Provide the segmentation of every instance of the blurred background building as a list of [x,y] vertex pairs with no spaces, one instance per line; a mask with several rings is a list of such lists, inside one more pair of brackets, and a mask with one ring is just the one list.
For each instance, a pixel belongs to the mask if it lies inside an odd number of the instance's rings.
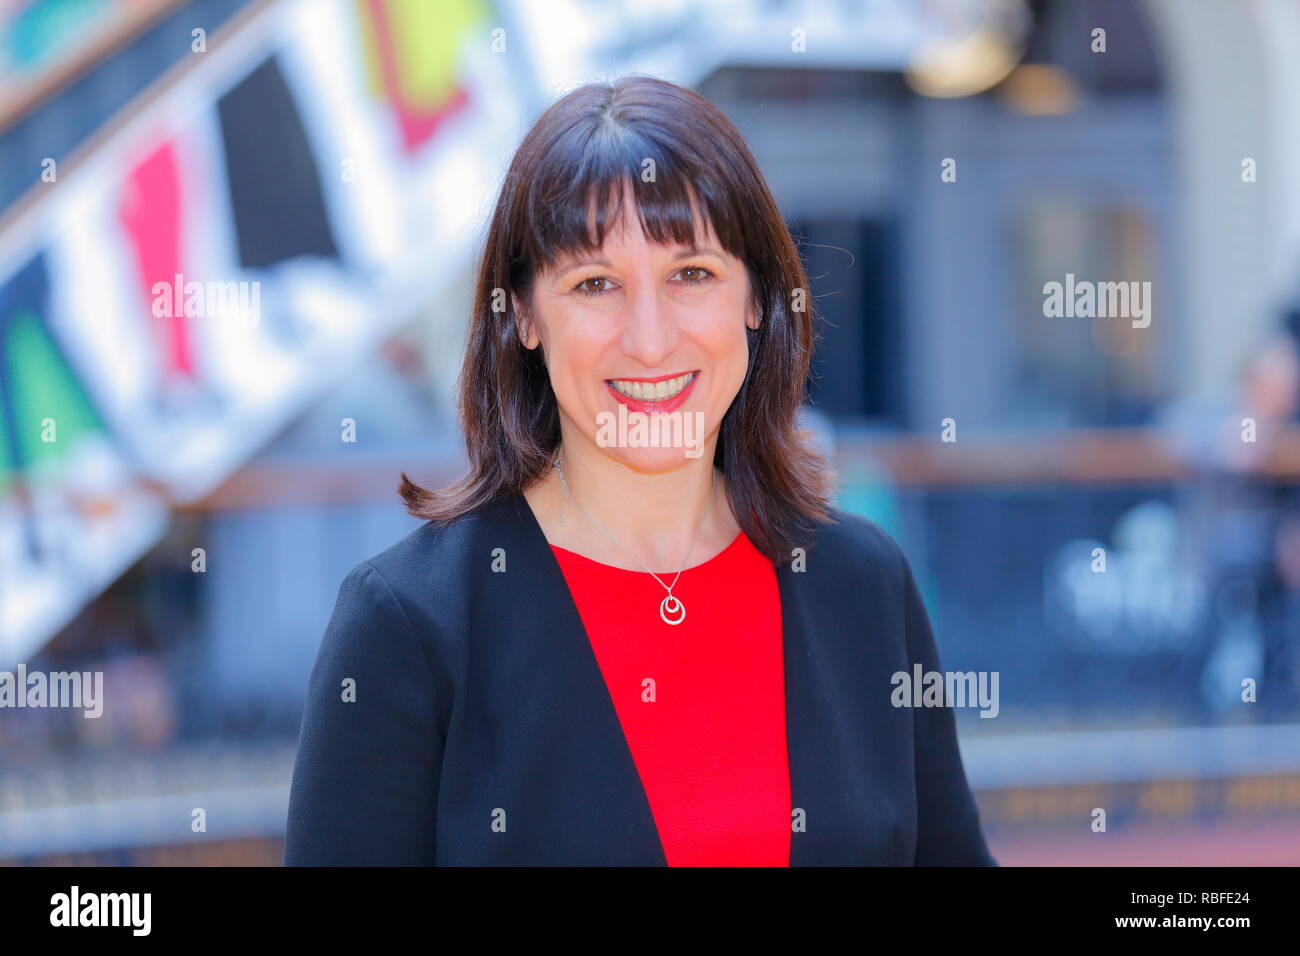
[[[807,416],[835,452],[842,506],[876,519],[900,540],[920,574],[946,669],[1000,673],[999,716],[958,712],[963,751],[994,854],[1005,864],[1300,864],[1300,363],[1300,199],[1288,172],[1300,162],[1300,0],[644,0],[12,0],[0,10],[0,670],[103,671],[107,706],[98,720],[69,709],[0,709],[0,860],[21,863],[278,863],[306,677],[344,574],[415,527],[394,492],[400,471],[432,486],[459,476],[463,460],[452,403],[479,239],[512,147],[545,104],[581,81],[647,71],[697,88],[735,120],[756,153],[805,255],[823,325]],[[1049,283],[1125,283],[1108,316],[1046,314]]]

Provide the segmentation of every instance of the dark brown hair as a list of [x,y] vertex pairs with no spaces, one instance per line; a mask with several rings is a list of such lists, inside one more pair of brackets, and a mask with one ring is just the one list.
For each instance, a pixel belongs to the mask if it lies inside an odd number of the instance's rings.
[[[486,236],[464,361],[457,385],[459,414],[470,465],[469,474],[448,488],[431,493],[402,474],[399,491],[412,515],[434,521],[447,521],[523,491],[550,467],[561,438],[558,409],[540,347],[531,351],[521,343],[510,296],[528,304],[534,280],[568,253],[599,250],[607,229],[619,221],[623,191],[630,186],[642,229],[651,242],[693,244],[701,206],[725,250],[746,264],[761,325],[748,331],[749,364],[741,389],[722,420],[714,462],[725,473],[728,497],[737,521],[756,548],[778,564],[788,559],[810,523],[827,521],[832,474],[795,420],[804,396],[814,338],[812,301],[800,255],[761,173],[739,131],[715,106],[693,91],[653,77],[635,74],[611,83],[590,83],[565,95],[546,110],[523,139],[508,169]],[[652,160],[654,176],[642,176]]]

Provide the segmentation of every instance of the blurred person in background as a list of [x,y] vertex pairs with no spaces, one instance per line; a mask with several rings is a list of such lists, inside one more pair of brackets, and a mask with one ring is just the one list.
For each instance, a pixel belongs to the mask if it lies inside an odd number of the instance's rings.
[[[579,87],[548,108],[519,145],[488,229],[459,391],[470,474],[435,494],[402,477],[402,495],[424,526],[352,571],[343,583],[311,676],[291,792],[285,847],[286,864],[558,864],[639,865],[992,864],[963,768],[950,708],[898,700],[896,675],[938,674],[936,644],[906,556],[877,524],[829,507],[830,468],[796,422],[811,362],[812,322],[805,269],[761,172],[736,127],[700,95],[662,80],[639,76]],[[674,424],[667,443],[633,431]]]
[[1242,675],[1258,677],[1259,701],[1266,716],[1275,717],[1284,695],[1275,692],[1287,671],[1286,585],[1290,558],[1289,538],[1278,536],[1284,514],[1293,507],[1290,491],[1269,477],[1265,469],[1300,406],[1300,361],[1293,336],[1280,333],[1266,339],[1242,361],[1236,392],[1231,398],[1217,402],[1187,400],[1167,410],[1164,419],[1173,448],[1196,470],[1196,478],[1186,486],[1186,509],[1191,559],[1208,585],[1211,599],[1202,689],[1207,709],[1214,714],[1240,706]]

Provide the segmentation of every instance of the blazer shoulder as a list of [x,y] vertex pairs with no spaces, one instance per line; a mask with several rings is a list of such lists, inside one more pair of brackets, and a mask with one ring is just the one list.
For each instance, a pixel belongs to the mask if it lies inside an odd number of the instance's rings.
[[374,570],[398,592],[405,592],[408,585],[414,585],[416,594],[444,583],[454,586],[464,581],[464,575],[472,558],[480,555],[480,544],[489,528],[494,525],[500,514],[499,506],[490,505],[443,522],[426,521],[388,547],[359,563],[353,571]]
[[873,520],[862,515],[833,507],[830,512],[831,521],[821,526],[819,542],[830,555],[860,562],[871,568],[897,570],[906,559],[900,545],[883,527]]

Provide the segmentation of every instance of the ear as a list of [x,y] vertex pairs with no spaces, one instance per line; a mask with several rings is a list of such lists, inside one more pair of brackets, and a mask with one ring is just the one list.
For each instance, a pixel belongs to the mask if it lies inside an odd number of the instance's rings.
[[531,350],[535,348],[540,344],[540,340],[536,333],[523,305],[516,296],[512,293],[511,297],[512,309],[518,336],[524,347]]
[[761,319],[756,302],[751,301],[748,310],[746,318],[746,326],[752,330],[756,330],[760,328],[761,324]]

